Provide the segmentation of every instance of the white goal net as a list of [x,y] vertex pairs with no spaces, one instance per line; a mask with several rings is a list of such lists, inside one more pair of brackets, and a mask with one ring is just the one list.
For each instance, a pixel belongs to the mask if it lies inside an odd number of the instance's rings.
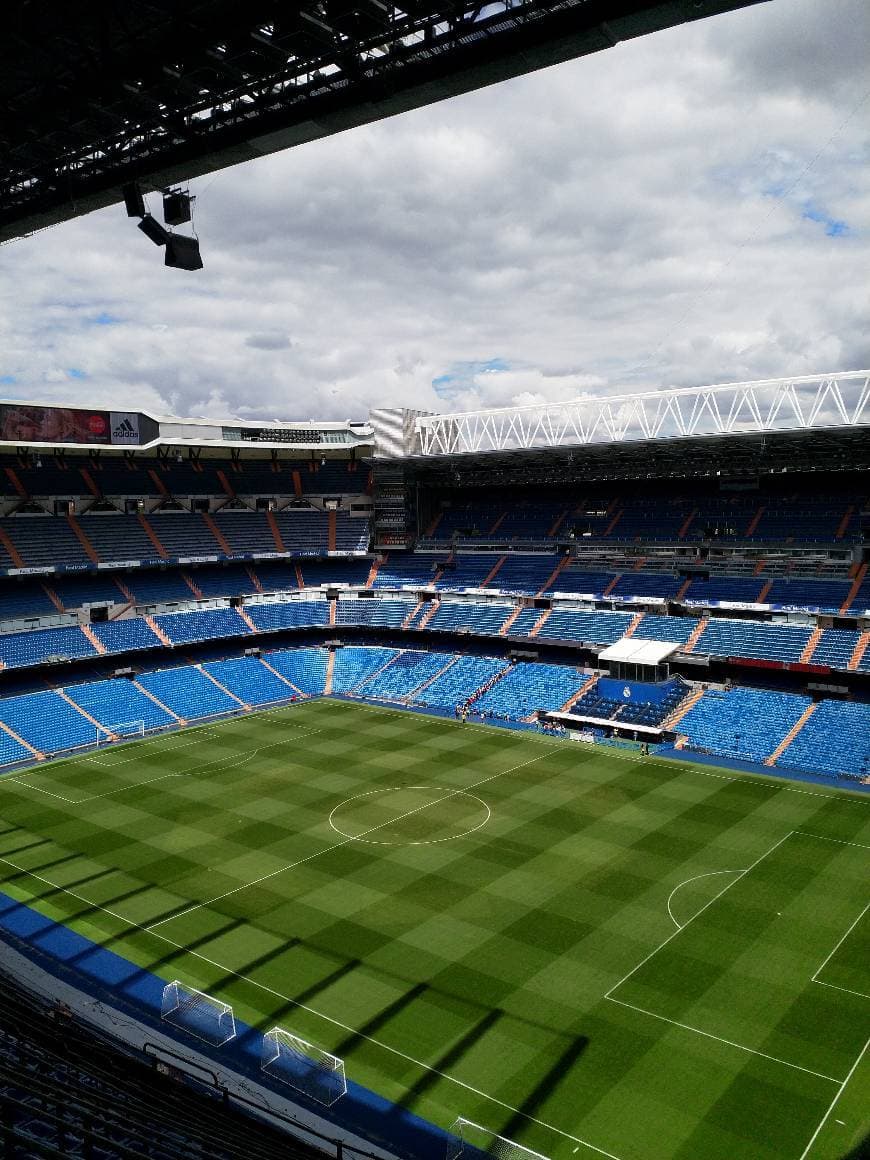
[[145,724],[143,720],[137,721],[123,722],[106,726],[98,725],[96,729],[96,742],[97,746],[108,744],[115,740],[125,740],[145,736]]
[[469,1120],[459,1117],[454,1123],[449,1133],[447,1149],[447,1160],[457,1160],[461,1157],[470,1160],[481,1157],[492,1157],[496,1160],[549,1160],[542,1154],[534,1151]]
[[173,981],[164,987],[161,1008],[161,1019],[214,1046],[220,1046],[235,1037],[236,1031],[232,1006],[177,981]]
[[322,1105],[328,1106],[334,1103],[346,1093],[347,1088],[344,1063],[341,1059],[280,1028],[276,1027],[264,1035],[261,1067],[263,1071],[289,1085]]

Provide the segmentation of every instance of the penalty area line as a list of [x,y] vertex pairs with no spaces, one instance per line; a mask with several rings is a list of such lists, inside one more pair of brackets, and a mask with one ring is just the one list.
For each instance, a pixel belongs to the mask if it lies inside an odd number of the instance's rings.
[[684,1023],[675,1020],[608,995],[604,997],[611,1002],[679,1028],[702,1036],[753,1055],[757,1056],[835,1084],[841,1083],[839,1079],[813,1070],[725,1038]]

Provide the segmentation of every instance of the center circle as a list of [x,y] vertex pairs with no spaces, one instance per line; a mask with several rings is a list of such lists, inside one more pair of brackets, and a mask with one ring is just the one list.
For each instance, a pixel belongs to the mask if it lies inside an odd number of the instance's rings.
[[329,814],[329,826],[342,837],[370,844],[393,846],[433,844],[462,838],[482,828],[490,819],[491,811],[483,799],[464,791],[455,791],[435,786],[406,786],[375,789],[358,794],[340,803]]

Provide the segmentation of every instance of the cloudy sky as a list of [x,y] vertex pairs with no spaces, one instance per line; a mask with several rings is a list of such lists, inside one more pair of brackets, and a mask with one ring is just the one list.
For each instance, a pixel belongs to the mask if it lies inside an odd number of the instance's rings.
[[0,248],[0,396],[148,408],[171,413],[283,418],[363,418],[372,406],[403,405],[447,411],[642,389],[870,367],[870,82],[865,53],[870,37],[870,7],[865,0],[774,0],[770,3],[658,34],[582,59],[198,180],[192,186],[205,269],[197,274],[171,270],[118,206]]

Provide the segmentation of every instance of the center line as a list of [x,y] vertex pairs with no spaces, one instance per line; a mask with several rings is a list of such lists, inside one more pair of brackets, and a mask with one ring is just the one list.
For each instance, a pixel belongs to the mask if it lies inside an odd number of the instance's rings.
[[426,809],[486,784],[495,779],[506,775],[550,756],[552,751],[548,750],[526,761],[487,777],[471,785],[455,789],[441,797],[424,804],[370,828],[353,837],[324,848],[294,862],[200,903],[195,904],[155,922],[143,928],[149,932],[169,922],[217,902],[236,893],[247,889],[363,838],[369,834]]

